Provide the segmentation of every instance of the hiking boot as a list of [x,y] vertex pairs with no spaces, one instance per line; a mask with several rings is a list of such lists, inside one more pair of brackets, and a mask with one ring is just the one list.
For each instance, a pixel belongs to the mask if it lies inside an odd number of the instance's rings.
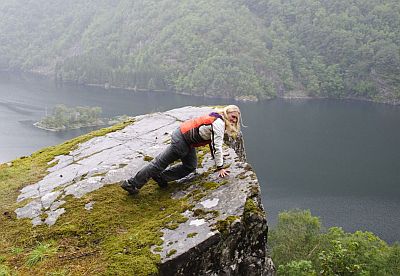
[[135,195],[139,193],[139,189],[134,185],[130,184],[128,180],[124,180],[121,185],[121,187],[125,190],[131,195]]
[[168,183],[162,176],[158,175],[157,176],[153,176],[152,179],[157,183],[160,188],[164,188],[163,189],[168,187]]

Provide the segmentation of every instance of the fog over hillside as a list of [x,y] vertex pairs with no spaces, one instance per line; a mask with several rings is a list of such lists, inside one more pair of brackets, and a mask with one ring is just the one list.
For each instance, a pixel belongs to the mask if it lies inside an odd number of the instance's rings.
[[400,98],[400,51],[400,6],[397,0],[337,1],[313,0],[233,0],[209,1],[145,0],[49,1],[3,0],[0,5],[0,68],[4,70],[17,70],[32,71],[56,76],[59,80],[90,84],[107,84],[120,87],[155,90],[169,90],[197,95],[258,98],[263,99],[278,96],[315,96],[339,98],[360,98],[383,102],[397,103]]

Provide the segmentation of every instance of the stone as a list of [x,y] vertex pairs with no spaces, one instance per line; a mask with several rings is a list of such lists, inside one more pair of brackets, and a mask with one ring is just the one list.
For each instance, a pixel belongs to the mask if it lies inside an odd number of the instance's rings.
[[[152,248],[154,254],[160,254],[159,275],[272,275],[274,269],[272,261],[268,258],[266,248],[268,226],[265,213],[261,202],[258,182],[256,175],[246,160],[243,138],[241,134],[236,140],[225,140],[224,153],[224,162],[230,172],[229,176],[220,179],[214,172],[214,163],[209,152],[205,154],[201,165],[195,172],[177,182],[184,187],[170,196],[179,199],[197,190],[205,189],[195,180],[201,177],[204,184],[209,182],[212,187],[206,190],[200,199],[191,201],[193,207],[182,214],[187,220],[181,223],[174,229],[162,229],[164,243],[157,251]],[[107,185],[117,183],[133,176],[135,172],[148,163],[145,157],[154,157],[169,145],[170,135],[182,121],[211,112],[211,107],[184,107],[161,113],[156,113],[134,117],[136,122],[121,130],[91,139],[81,144],[67,155],[58,156],[49,163],[48,175],[38,182],[24,187],[20,192],[17,201],[26,205],[15,210],[18,218],[29,218],[33,225],[46,224],[50,226],[56,224],[59,218],[68,211],[63,206],[66,202],[66,196],[80,198]],[[256,210],[246,210],[245,206],[250,199],[254,204]],[[89,202],[83,206],[86,211],[92,210],[94,202]]]
[[89,211],[93,209],[94,202],[93,201],[88,203],[86,203],[84,209],[85,207],[85,210]]

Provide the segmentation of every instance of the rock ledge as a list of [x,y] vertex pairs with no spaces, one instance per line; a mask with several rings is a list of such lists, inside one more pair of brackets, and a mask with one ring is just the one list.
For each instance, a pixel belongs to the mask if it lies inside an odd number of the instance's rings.
[[[172,194],[173,198],[182,198],[190,194],[198,194],[191,198],[191,207],[182,214],[187,220],[169,229],[163,229],[163,244],[159,246],[154,245],[151,249],[153,253],[161,256],[159,267],[159,275],[272,275],[274,271],[272,261],[266,257],[267,227],[266,217],[260,198],[260,188],[255,173],[245,159],[243,141],[226,141],[232,148],[226,146],[224,162],[229,167],[230,175],[225,179],[218,178],[213,171],[213,161],[206,151],[198,153],[202,161],[196,173],[179,181],[182,188]],[[17,199],[23,206],[15,210],[17,217],[31,219],[33,225],[54,225],[66,211],[63,206],[67,201],[67,196],[79,198],[87,194],[130,177],[153,157],[169,144],[170,134],[184,120],[211,112],[210,107],[185,107],[165,112],[135,117],[135,123],[115,132],[89,140],[67,155],[59,156],[49,164],[55,164],[48,170],[49,174],[37,183],[24,187]],[[88,213],[98,202],[90,202],[84,206]]]

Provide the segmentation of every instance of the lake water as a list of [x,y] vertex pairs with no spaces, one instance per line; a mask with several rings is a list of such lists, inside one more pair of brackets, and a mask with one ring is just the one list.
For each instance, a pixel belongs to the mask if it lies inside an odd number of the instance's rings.
[[[326,227],[341,226],[346,231],[367,230],[373,232],[388,242],[400,241],[400,107],[362,102],[326,100],[300,100],[294,101],[274,100],[261,103],[237,103],[242,109],[244,122],[248,127],[243,129],[248,159],[255,169],[261,186],[264,206],[271,226],[276,225],[278,211],[296,208],[310,209],[313,215],[319,216]],[[163,111],[187,105],[210,105],[236,103],[222,99],[212,99],[164,93],[148,93],[119,90],[105,90],[100,88],[68,85],[57,86],[51,80],[6,74],[0,74],[0,162],[5,162],[23,155],[28,155],[41,148],[59,143],[89,131],[88,129],[57,133],[47,132],[33,127],[30,122],[39,120],[57,104],[64,104],[68,106],[101,106],[104,116],[135,115],[158,111]]]

